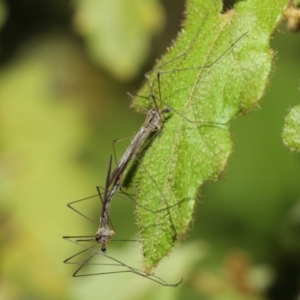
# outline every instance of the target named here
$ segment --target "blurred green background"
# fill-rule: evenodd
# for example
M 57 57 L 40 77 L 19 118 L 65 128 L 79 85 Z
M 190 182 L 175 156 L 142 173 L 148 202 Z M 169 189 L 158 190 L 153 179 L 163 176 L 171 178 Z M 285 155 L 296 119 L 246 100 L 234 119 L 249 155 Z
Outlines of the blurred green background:
M 109 156 L 112 151 L 112 140 L 133 135 L 145 118 L 129 108 L 131 99 L 125 92 L 135 93 L 143 79 L 143 75 L 176 36 L 183 16 L 184 2 L 179 0 L 123 0 L 32 1 L 2 0 L 0 4 L 1 67 L 0 72 L 0 196 L 0 299 L 173 299 L 296 299 L 300 292 L 300 156 L 283 146 L 281 135 L 284 119 L 288 109 L 300 102 L 300 36 L 287 32 L 284 25 L 280 26 L 271 42 L 275 56 L 273 72 L 260 109 L 247 116 L 237 118 L 231 126 L 235 149 L 225 174 L 220 181 L 205 184 L 195 215 L 195 221 L 187 239 L 167 257 L 156 273 L 173 282 L 184 276 L 184 282 L 176 289 L 160 287 L 150 281 L 132 274 L 71 278 L 74 268 L 61 262 L 81 249 L 63 240 L 62 235 L 93 235 L 97 228 L 67 208 L 67 203 L 95 193 L 95 185 L 103 185 Z M 113 207 L 113 221 L 118 237 L 134 237 L 137 231 L 132 215 L 133 206 L 119 200 Z M 125 262 L 133 260 L 138 264 L 142 259 L 129 247 L 112 246 Z M 89 203 L 86 212 L 98 219 L 99 203 Z M 118 153 L 122 153 L 126 146 L 125 142 L 117 144 Z

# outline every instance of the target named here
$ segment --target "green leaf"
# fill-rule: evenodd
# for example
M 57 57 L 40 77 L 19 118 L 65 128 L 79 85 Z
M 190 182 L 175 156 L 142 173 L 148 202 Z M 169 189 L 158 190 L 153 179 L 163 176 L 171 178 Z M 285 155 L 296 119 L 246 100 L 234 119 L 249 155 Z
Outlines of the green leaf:
M 232 145 L 228 122 L 241 112 L 248 112 L 255 108 L 264 91 L 271 68 L 272 53 L 269 49 L 270 36 L 282 15 L 288 0 L 260 0 L 244 1 L 237 4 L 234 9 L 222 14 L 222 1 L 191 0 L 187 9 L 187 19 L 184 25 L 184 29 L 170 50 L 157 65 L 150 77 L 151 92 L 147 82 L 137 94 L 147 96 L 152 92 L 157 100 L 160 96 L 157 81 L 157 71 L 163 72 L 160 78 L 161 99 L 157 102 L 165 107 L 167 103 L 173 110 L 170 116 L 165 119 L 164 126 L 160 133 L 152 140 L 151 145 L 139 160 L 139 166 L 134 176 L 133 184 L 137 187 L 139 205 L 136 212 L 143 245 L 144 269 L 149 272 L 169 253 L 173 245 L 185 235 L 192 218 L 201 185 L 208 180 L 216 180 L 224 170 L 232 150 Z M 146 108 L 154 107 L 150 96 L 146 99 L 138 98 L 135 102 L 138 108 L 142 102 Z M 213 63 L 217 58 L 221 58 L 209 68 L 198 68 Z M 186 55 L 174 59 L 187 50 Z
M 285 120 L 283 132 L 283 140 L 284 144 L 292 150 L 295 151 L 300 151 L 300 105 L 298 105 L 291 109 L 288 114 Z

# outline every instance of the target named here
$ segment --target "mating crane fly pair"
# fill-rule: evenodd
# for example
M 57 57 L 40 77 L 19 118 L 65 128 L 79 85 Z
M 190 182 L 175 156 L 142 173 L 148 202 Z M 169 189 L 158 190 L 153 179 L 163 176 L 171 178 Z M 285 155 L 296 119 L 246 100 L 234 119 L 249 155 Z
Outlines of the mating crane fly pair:
M 242 38 L 247 35 L 247 31 L 236 40 L 219 56 L 208 65 L 181 68 L 165 71 L 161 69 L 175 61 L 186 56 L 198 37 L 202 23 L 194 38 L 190 43 L 186 50 L 180 55 L 152 70 L 145 74 L 145 78 L 150 90 L 150 95 L 146 97 L 144 96 L 136 96 L 144 98 L 151 98 L 155 107 L 149 110 L 144 123 L 136 134 L 120 159 L 112 172 L 112 155 L 109 159 L 108 169 L 104 188 L 97 186 L 98 196 L 100 197 L 102 204 L 99 227 L 95 235 L 91 236 L 64 236 L 63 238 L 85 248 L 83 250 L 68 258 L 63 262 L 67 264 L 75 264 L 79 266 L 73 275 L 75 277 L 121 273 L 133 273 L 151 280 L 164 286 L 177 287 L 182 281 L 182 277 L 179 282 L 172 284 L 167 283 L 161 278 L 151 273 L 149 274 L 143 271 L 125 264 L 119 260 L 110 256 L 106 253 L 107 249 L 107 245 L 116 232 L 110 228 L 110 219 L 109 217 L 112 198 L 122 185 L 122 177 L 129 163 L 134 159 L 138 159 L 138 155 L 145 147 L 150 136 L 152 139 L 158 134 L 152 134 L 160 132 L 163 126 L 164 119 L 164 115 L 168 113 L 173 112 L 191 123 L 196 123 L 202 126 L 227 125 L 223 123 L 216 123 L 191 120 L 169 106 L 161 110 L 158 107 L 158 102 L 163 103 L 161 87 L 161 77 L 166 74 L 210 68 L 225 56 Z M 117 267 L 123 268 L 121 270 L 104 272 L 80 274 L 80 270 L 84 267 L 89 265 Z M 153 87 L 150 82 L 150 74 L 156 72 L 156 81 L 158 85 L 158 97 L 153 91 Z M 73 207 L 74 204 L 92 198 L 89 197 L 69 203 L 68 207 L 88 220 L 93 221 Z M 92 263 L 91 260 L 95 257 L 101 255 L 111 263 Z M 89 254 L 81 261 L 77 263 L 72 260 L 82 255 Z M 82 242 L 96 242 L 96 244 L 90 247 L 83 245 Z M 145 207 L 141 207 L 154 213 L 158 211 L 152 211 Z M 175 205 L 163 208 L 167 210 Z M 122 240 L 126 241 L 137 242 L 134 240 Z

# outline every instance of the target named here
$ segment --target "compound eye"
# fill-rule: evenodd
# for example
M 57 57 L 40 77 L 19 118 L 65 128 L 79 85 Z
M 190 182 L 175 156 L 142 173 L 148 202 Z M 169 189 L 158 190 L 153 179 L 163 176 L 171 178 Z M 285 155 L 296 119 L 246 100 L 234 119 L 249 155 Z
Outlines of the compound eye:
M 103 253 L 106 253 L 106 246 L 104 245 L 102 245 L 101 250 Z

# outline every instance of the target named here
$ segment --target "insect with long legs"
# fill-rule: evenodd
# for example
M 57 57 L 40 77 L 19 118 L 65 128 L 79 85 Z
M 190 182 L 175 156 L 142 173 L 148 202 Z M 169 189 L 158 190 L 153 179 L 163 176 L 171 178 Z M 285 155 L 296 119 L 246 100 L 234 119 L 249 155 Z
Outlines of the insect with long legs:
M 106 188 L 107 193 L 106 198 L 111 199 L 115 191 L 120 187 L 122 179 L 123 174 L 128 164 L 136 154 L 140 151 L 143 144 L 146 139 L 152 132 L 161 130 L 163 122 L 162 117 L 163 114 L 170 111 L 170 108 L 159 111 L 155 103 L 156 109 L 149 110 L 146 120 L 144 124 L 137 134 L 120 160 L 115 169 L 109 177 L 107 181 Z M 107 232 L 104 227 L 103 232 L 98 230 L 98 237 L 101 238 L 102 233 L 105 232 L 103 239 L 98 239 L 104 242 L 102 245 L 104 251 L 106 249 L 107 239 L 111 237 L 111 232 L 109 228 Z M 158 94 L 161 101 L 162 99 L 160 84 L 160 74 L 164 74 L 161 71 L 157 76 L 157 80 L 159 84 L 159 90 Z M 233 43 L 214 63 L 210 64 L 209 68 L 214 64 L 232 48 L 234 45 Z M 159 98 L 157 98 L 152 90 L 149 80 L 147 80 L 151 93 L 151 97 L 154 101 Z M 160 187 L 156 185 L 159 195 L 160 196 L 156 198 L 161 198 L 166 199 L 163 193 L 160 189 Z M 192 121 L 188 118 L 184 118 L 192 123 L 199 123 L 201 122 L 196 121 Z M 181 70 L 176 68 L 175 73 Z M 154 181 L 152 176 L 148 176 Z M 155 211 L 159 211 L 160 207 L 159 209 Z M 180 69 L 183 70 L 187 70 L 185 69 Z M 155 185 L 155 182 L 152 183 Z M 110 188 L 108 192 L 107 190 Z
M 107 175 L 103 195 L 97 187 L 102 204 L 102 209 L 99 228 L 98 229 L 95 236 L 63 236 L 64 239 L 84 247 L 85 249 L 66 259 L 63 263 L 80 265 L 73 274 L 73 277 L 78 277 L 109 274 L 124 273 L 133 273 L 151 280 L 164 286 L 177 287 L 182 281 L 182 279 L 178 282 L 174 284 L 169 284 L 161 278 L 151 273 L 146 273 L 141 270 L 130 266 L 113 257 L 106 255 L 106 246 L 115 233 L 109 226 L 109 216 L 111 201 L 117 189 L 115 185 L 113 189 L 109 190 L 109 181 L 111 174 L 111 164 L 112 158 L 110 157 Z M 114 269 L 113 271 L 104 272 L 88 273 L 81 274 L 80 272 L 82 268 L 89 265 L 98 266 L 108 266 Z M 99 255 L 105 258 L 106 262 L 102 263 L 96 262 L 92 262 L 92 258 L 99 257 Z M 72 207 L 71 204 L 87 199 L 82 199 L 71 203 L 67 206 L 76 212 L 85 217 L 85 216 Z M 96 245 L 89 247 L 82 244 L 86 242 L 96 242 Z M 81 262 L 74 261 L 72 260 L 84 255 L 85 256 Z M 121 268 L 121 270 L 114 270 L 115 266 Z M 132 241 L 131 239 L 126 241 Z

